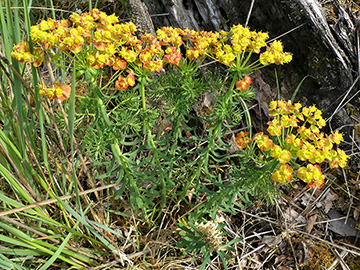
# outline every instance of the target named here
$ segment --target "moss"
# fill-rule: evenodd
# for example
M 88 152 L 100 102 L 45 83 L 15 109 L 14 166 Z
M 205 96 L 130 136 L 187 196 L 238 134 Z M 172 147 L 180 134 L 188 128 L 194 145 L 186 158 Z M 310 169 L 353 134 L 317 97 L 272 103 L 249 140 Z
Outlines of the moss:
M 334 256 L 330 251 L 328 247 L 320 245 L 315 245 L 309 249 L 309 257 L 306 268 L 304 269 L 319 270 L 324 269 L 324 267 L 330 267 L 332 263 L 334 260 Z

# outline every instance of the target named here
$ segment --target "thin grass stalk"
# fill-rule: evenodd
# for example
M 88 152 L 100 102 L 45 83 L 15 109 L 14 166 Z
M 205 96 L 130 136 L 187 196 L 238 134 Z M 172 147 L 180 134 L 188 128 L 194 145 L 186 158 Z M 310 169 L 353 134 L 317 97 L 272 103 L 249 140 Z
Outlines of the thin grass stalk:
M 73 71 L 71 89 L 70 98 L 69 102 L 68 121 L 69 136 L 70 146 L 71 156 L 74 156 L 74 143 L 73 139 L 74 133 L 75 111 L 75 96 L 76 74 L 76 61 L 74 61 L 73 66 Z M 75 188 L 76 196 L 76 204 L 81 213 L 82 213 L 82 206 L 80 201 L 79 190 L 78 181 L 77 183 L 75 172 L 76 174 L 76 166 L 75 161 L 76 160 L 72 159 L 72 176 L 71 178 Z
M 25 141 L 22 135 L 24 132 L 24 128 L 25 124 L 24 119 L 24 114 L 22 100 L 22 96 L 24 88 L 20 80 L 16 76 L 14 79 L 14 85 L 13 90 L 14 98 L 13 102 L 16 104 L 14 106 L 17 110 L 18 122 L 16 126 L 17 139 L 19 144 L 18 145 L 23 156 L 25 155 L 26 148 L 25 145 Z M 16 44 L 20 42 L 20 30 L 18 26 L 20 25 L 19 16 L 18 14 L 19 10 L 14 8 L 14 18 L 12 15 L 11 4 L 12 4 L 10 0 L 6 1 L 7 20 L 8 30 L 6 34 L 14 38 L 9 40 L 11 45 Z M 20 73 L 20 67 L 18 62 L 14 61 L 13 65 L 16 70 Z M 18 6 L 18 0 L 14 0 L 14 5 Z M 10 57 L 10 51 L 6 51 L 8 58 Z M 9 48 L 6 49 L 9 50 Z
M 49 0 L 51 9 L 51 11 L 53 19 L 56 19 L 55 10 L 54 5 L 52 0 Z
M 42 160 L 44 160 L 46 170 L 47 169 L 50 180 L 52 183 L 51 171 L 49 166 L 48 157 L 48 151 L 46 143 L 45 127 L 44 110 L 41 104 L 40 97 L 37 90 L 38 84 L 37 74 L 37 70 L 31 65 L 32 79 L 32 84 L 35 89 L 35 92 L 33 97 L 36 105 L 35 107 L 37 117 L 39 121 L 40 132 L 41 140 L 40 140 L 42 156 Z M 27 34 L 30 50 L 32 52 L 33 48 L 31 33 L 31 25 L 30 12 L 29 7 L 31 7 L 27 0 L 23 0 L 25 26 Z M 48 184 L 43 182 L 42 178 L 38 178 L 40 181 L 40 185 L 46 190 L 47 194 L 51 194 L 48 189 Z M 29 149 L 37 150 L 37 143 L 32 143 L 34 144 L 29 145 Z M 32 130 L 37 129 L 36 125 L 32 125 Z M 31 130 L 30 132 L 29 130 L 28 137 L 32 138 Z

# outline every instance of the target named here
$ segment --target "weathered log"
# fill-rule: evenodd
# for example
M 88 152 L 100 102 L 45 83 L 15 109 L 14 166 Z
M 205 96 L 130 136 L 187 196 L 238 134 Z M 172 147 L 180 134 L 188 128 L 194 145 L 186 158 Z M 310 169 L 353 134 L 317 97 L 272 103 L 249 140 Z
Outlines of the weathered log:
M 142 34 L 148 33 L 154 35 L 155 35 L 155 32 L 153 23 L 150 16 L 146 5 L 140 0 L 129 0 L 129 2 L 131 9 L 131 20 L 137 27 L 137 32 L 139 36 L 144 35 Z

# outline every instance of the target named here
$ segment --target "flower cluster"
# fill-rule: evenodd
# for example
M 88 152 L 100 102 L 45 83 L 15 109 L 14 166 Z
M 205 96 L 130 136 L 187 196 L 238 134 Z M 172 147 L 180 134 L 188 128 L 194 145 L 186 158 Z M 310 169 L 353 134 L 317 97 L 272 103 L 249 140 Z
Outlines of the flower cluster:
M 122 59 L 134 62 L 139 54 L 136 52 L 141 50 L 141 41 L 136 38 L 135 33 L 136 29 L 135 25 L 131 22 L 123 24 L 118 24 L 118 18 L 114 15 L 109 15 L 96 9 L 94 9 L 89 12 L 80 15 L 75 13 L 70 16 L 69 20 L 56 21 L 49 18 L 41 22 L 37 25 L 31 26 L 31 35 L 34 46 L 34 54 L 30 54 L 28 43 L 21 43 L 14 46 L 12 56 L 22 62 L 31 62 L 35 64 L 34 61 L 37 60 L 36 66 L 41 65 L 43 51 L 55 47 L 61 52 L 71 52 L 76 55 L 84 49 L 87 53 L 86 58 L 90 66 L 97 69 L 105 65 L 114 66 L 119 66 L 118 61 L 120 59 L 115 56 L 122 55 Z M 92 49 L 93 47 L 97 50 Z
M 12 56 L 20 62 L 22 63 L 25 62 L 32 62 L 34 67 L 38 67 L 42 63 L 44 56 L 43 52 L 41 48 L 35 48 L 34 50 L 35 54 L 34 55 L 30 53 L 29 47 L 28 43 L 22 42 L 23 43 L 16 44 L 13 49 Z
M 244 27 L 241 25 L 235 25 L 230 31 L 231 37 L 232 35 L 231 41 L 233 48 L 234 53 L 239 54 L 240 54 L 245 51 L 253 51 L 256 53 L 260 53 L 261 48 L 266 46 L 266 41 L 269 37 L 268 33 L 264 33 L 260 32 L 250 31 L 248 27 Z
M 276 65 L 288 63 L 292 60 L 292 55 L 286 52 L 283 52 L 283 47 L 281 41 L 273 41 L 267 48 L 265 52 L 261 54 L 259 59 L 261 64 L 265 66 L 271 64 L 275 63 Z
M 269 37 L 267 33 L 251 31 L 246 27 L 239 25 L 233 26 L 229 32 L 223 31 L 217 32 L 199 31 L 167 27 L 156 30 L 156 35 L 145 34 L 139 38 L 136 35 L 136 27 L 132 22 L 120 24 L 118 18 L 114 15 L 109 15 L 94 8 L 89 12 L 81 14 L 72 14 L 68 20 L 55 21 L 49 18 L 31 27 L 31 33 L 34 49 L 31 54 L 27 41 L 14 46 L 12 56 L 20 62 L 31 62 L 36 67 L 40 65 L 44 58 L 44 50 L 53 53 L 52 47 L 61 52 L 67 53 L 69 57 L 77 57 L 83 64 L 95 69 L 99 69 L 105 66 L 109 66 L 116 70 L 134 70 L 136 74 L 140 74 L 137 69 L 152 73 L 161 71 L 165 64 L 178 66 L 183 57 L 193 61 L 200 58 L 209 57 L 235 69 L 246 71 L 245 73 L 249 73 L 253 70 L 272 63 L 281 64 L 288 63 L 292 57 L 290 53 L 284 53 L 281 42 L 274 42 L 267 46 L 266 41 Z M 129 86 L 134 85 L 133 78 L 130 74 L 126 79 L 120 75 L 115 85 L 119 89 L 124 90 Z M 259 59 L 250 65 L 251 67 L 245 66 L 250 57 L 243 57 L 245 53 L 255 53 L 260 54 Z M 246 76 L 244 81 L 239 81 L 238 89 L 244 89 L 251 83 Z M 243 63 L 234 59 L 246 59 Z M 259 52 L 266 47 L 263 53 Z
M 46 97 L 52 100 L 56 98 L 57 98 L 62 101 L 70 97 L 71 87 L 68 85 L 62 85 L 59 83 L 55 83 L 49 88 L 43 83 L 39 85 L 39 92 L 40 96 L 45 97 Z
M 299 103 L 294 104 L 290 101 L 284 101 L 280 100 L 271 102 L 269 107 L 270 115 L 275 117 L 273 120 L 268 122 L 267 132 L 273 137 L 278 138 L 274 140 L 262 132 L 255 134 L 252 140 L 247 137 L 248 133 L 242 132 L 237 135 L 236 141 L 240 149 L 244 149 L 252 141 L 256 142 L 257 147 L 263 151 L 269 153 L 271 157 L 278 160 L 281 167 L 272 174 L 272 180 L 277 182 L 284 183 L 293 179 L 293 169 L 290 165 L 295 165 L 295 159 L 310 163 L 305 167 L 301 166 L 297 171 L 297 177 L 310 185 L 314 187 L 321 188 L 324 182 L 325 177 L 322 173 L 319 164 L 328 161 L 330 168 L 346 167 L 348 157 L 344 151 L 338 148 L 334 150 L 334 144 L 340 144 L 343 140 L 342 134 L 336 131 L 328 135 L 321 133 L 320 129 L 325 126 L 325 121 L 322 116 L 322 112 L 314 106 L 308 107 L 304 107 Z

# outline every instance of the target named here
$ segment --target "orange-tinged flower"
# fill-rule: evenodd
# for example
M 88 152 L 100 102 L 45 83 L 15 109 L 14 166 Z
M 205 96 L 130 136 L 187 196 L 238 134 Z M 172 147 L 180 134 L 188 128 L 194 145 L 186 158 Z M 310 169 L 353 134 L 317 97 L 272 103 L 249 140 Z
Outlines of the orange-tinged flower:
M 62 101 L 70 97 L 71 87 L 68 85 L 62 85 L 61 87 L 60 83 L 54 83 L 54 87 L 56 87 L 56 95 L 58 99 Z
M 291 152 L 286 149 L 285 149 L 283 150 L 282 150 L 280 155 L 278 157 L 279 162 L 283 164 L 284 164 L 290 161 L 292 156 Z
M 283 174 L 286 180 L 290 182 L 291 180 L 292 182 L 293 176 L 293 169 L 290 165 L 286 164 L 282 165 L 281 164 L 280 169 L 281 173 Z
M 178 66 L 179 66 L 179 62 L 182 57 L 182 55 L 179 48 L 177 48 L 170 46 L 165 51 L 166 54 L 163 59 L 165 60 L 163 61 L 170 64 L 170 67 L 173 63 L 174 64 Z
M 337 151 L 338 156 L 340 160 L 338 162 L 339 166 L 342 168 L 346 167 L 347 163 L 347 161 L 349 158 L 348 154 L 347 156 L 344 150 L 343 152 L 343 150 L 338 148 Z
M 199 50 L 195 48 L 191 48 L 187 50 L 186 53 L 186 57 L 190 60 L 194 60 L 198 58 L 199 58 L 200 54 Z
M 96 59 L 95 55 L 91 54 L 92 55 L 88 55 L 87 60 L 88 64 L 91 66 L 93 66 L 95 64 L 96 60 Z
M 151 61 L 151 60 L 153 56 L 149 51 L 145 51 L 143 50 L 139 55 L 139 59 L 141 62 L 146 63 L 146 62 Z
M 309 162 L 314 163 L 312 164 L 316 163 L 320 163 L 324 162 L 325 158 L 325 156 L 324 156 L 322 151 L 321 150 L 317 150 L 316 152 L 316 150 L 312 152 L 310 157 L 309 158 Z
M 312 171 L 313 183 L 310 184 L 311 187 L 315 187 L 320 189 L 323 185 L 325 178 L 326 177 L 322 174 L 321 169 L 319 165 L 314 165 L 316 166 L 312 167 Z M 310 163 L 309 165 L 311 165 Z
M 338 155 L 341 159 L 345 160 L 345 161 L 349 159 L 349 157 L 350 156 L 346 155 L 345 151 L 339 148 L 337 150 Z
M 275 182 L 277 182 L 282 184 L 286 183 L 286 179 L 284 175 L 280 172 L 282 171 L 277 170 L 272 174 L 271 179 Z
M 115 86 L 116 88 L 121 91 L 125 91 L 128 87 L 129 85 L 126 79 L 127 78 L 124 78 L 121 74 L 116 81 L 115 84 Z
M 39 93 L 41 97 L 45 97 L 47 93 L 47 88 L 45 84 L 44 83 L 40 83 L 42 84 L 39 84 Z
M 292 54 L 283 52 L 283 47 L 281 43 L 281 41 L 273 41 L 267 48 L 265 52 L 261 54 L 259 59 L 261 64 L 265 66 L 274 63 L 278 65 L 281 64 L 289 63 L 292 59 Z
M 281 155 L 282 151 L 282 148 L 278 145 L 274 144 L 271 149 L 271 156 L 274 158 L 278 159 Z
M 324 149 L 327 144 L 327 139 L 325 139 L 322 133 L 319 133 L 319 134 L 315 140 L 314 139 L 314 144 L 316 147 L 316 148 L 320 149 Z
M 120 56 L 128 62 L 132 63 L 133 61 L 134 63 L 137 57 L 138 53 L 130 49 L 125 49 L 127 48 L 123 47 L 120 52 Z
M 244 90 L 248 89 L 252 82 L 252 80 L 250 76 L 246 76 L 241 80 L 236 82 L 236 88 L 241 91 Z
M 278 119 L 274 119 L 274 120 L 268 122 L 269 128 L 268 126 L 267 130 L 271 136 L 281 136 L 282 132 L 282 129 L 279 123 Z
M 112 66 L 114 70 L 121 70 L 125 69 L 126 65 L 127 67 L 127 62 L 123 59 L 119 57 L 115 57 L 115 61 L 113 65 Z
M 228 66 L 232 64 L 233 63 L 235 59 L 235 55 L 234 54 L 230 52 L 231 53 L 226 53 L 226 52 L 222 54 L 218 57 L 220 63 L 222 63 Z
M 133 70 L 126 70 L 128 74 L 126 78 L 127 82 L 129 86 L 134 86 L 135 84 L 135 78 Z
M 240 149 L 245 149 L 251 141 L 252 140 L 248 137 L 246 136 L 251 132 L 245 132 L 243 131 L 238 134 L 237 135 L 235 139 L 235 141 Z
M 120 75 L 119 76 L 115 83 L 115 87 L 119 90 L 121 91 L 125 91 L 129 86 L 134 86 L 135 84 L 135 80 L 134 71 L 132 70 L 127 70 L 125 71 L 129 74 L 126 77 L 126 79 L 124 76 Z
M 306 183 L 310 183 L 312 179 L 312 174 L 310 169 L 309 168 L 310 163 L 307 168 L 305 167 L 300 167 L 297 171 L 297 177 Z
M 152 43 L 155 38 L 153 35 L 149 34 L 143 34 L 140 38 L 143 42 Z
M 287 146 L 291 146 L 293 145 L 296 138 L 296 136 L 294 134 L 290 133 L 290 135 L 289 133 L 285 139 L 285 143 Z
M 306 161 L 307 160 L 306 151 L 302 149 L 301 149 L 296 152 L 296 156 L 302 161 Z
M 328 159 L 330 168 L 337 168 L 339 167 L 339 163 L 340 159 L 339 159 L 337 151 L 336 151 L 333 149 L 331 149 L 331 150 L 327 152 L 326 157 Z
M 319 133 L 320 131 L 320 129 L 316 126 L 318 125 L 312 125 L 311 124 L 310 129 L 313 133 Z
M 155 59 L 157 60 L 148 61 L 144 63 L 143 64 L 144 68 L 150 72 L 154 72 L 155 71 L 160 72 L 163 68 L 163 63 L 161 59 Z
M 292 181 L 293 177 L 293 168 L 287 164 L 283 164 L 285 165 L 281 165 L 279 170 L 277 170 L 272 174 L 271 179 L 276 182 L 284 184 L 287 180 L 288 182 Z
M 321 169 L 319 165 L 316 165 L 308 164 L 306 168 L 302 167 L 298 169 L 297 174 L 298 178 L 309 184 L 309 186 L 319 188 L 321 188 L 324 182 L 325 178 L 326 177 L 322 174 Z
M 317 123 L 318 127 L 321 128 L 325 126 L 326 124 L 326 123 L 325 119 L 322 118 L 318 120 Z
M 56 21 L 55 21 L 50 18 L 49 17 L 46 21 L 44 20 L 40 22 L 40 29 L 43 31 L 49 30 L 53 30 L 56 24 Z
M 333 131 L 331 132 L 332 134 L 328 136 L 329 141 L 335 144 L 340 144 L 343 140 L 343 135 L 337 131 L 333 132 Z
M 291 101 L 287 101 L 279 100 L 277 101 L 273 101 L 270 103 L 269 110 L 269 115 L 272 116 L 276 116 L 281 115 L 288 114 L 292 113 L 292 109 L 293 105 L 292 106 Z
M 300 135 L 302 138 L 303 139 L 307 140 L 311 135 L 311 133 L 312 133 L 310 129 L 309 129 L 304 126 L 300 126 L 297 130 L 297 131 Z
M 299 125 L 297 124 L 299 120 L 297 119 L 295 115 L 283 115 L 281 118 L 281 127 L 286 128 L 292 127 L 296 127 Z
M 269 151 L 273 147 L 273 143 L 272 139 L 269 138 L 268 135 L 264 135 L 263 132 L 258 132 L 260 133 L 255 134 L 254 139 L 257 143 L 257 146 L 263 151 Z
M 277 100 L 272 100 L 269 105 L 269 110 L 270 112 L 276 110 L 277 108 Z
M 336 158 L 333 158 L 329 164 L 330 166 L 330 168 L 338 168 L 340 164 L 340 160 L 339 157 L 334 157 Z
M 57 98 L 62 101 L 70 97 L 71 87 L 68 85 L 62 85 L 59 83 L 55 83 L 51 86 L 53 87 L 47 88 L 46 85 L 43 83 L 39 85 L 39 92 L 40 96 L 45 97 L 46 97 L 52 100 L 56 98 Z
M 36 56 L 34 57 L 35 61 L 33 62 L 33 66 L 35 67 L 39 67 L 41 64 L 43 60 L 43 54 L 39 55 L 41 56 Z
M 303 141 L 295 136 L 294 134 L 290 133 L 290 135 L 289 133 L 285 139 L 285 144 L 290 147 L 291 147 L 291 149 L 296 151 L 300 150 L 303 144 Z

